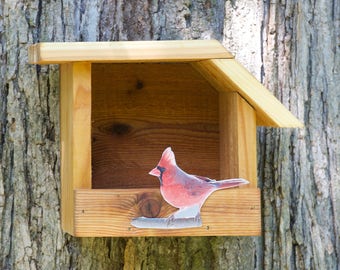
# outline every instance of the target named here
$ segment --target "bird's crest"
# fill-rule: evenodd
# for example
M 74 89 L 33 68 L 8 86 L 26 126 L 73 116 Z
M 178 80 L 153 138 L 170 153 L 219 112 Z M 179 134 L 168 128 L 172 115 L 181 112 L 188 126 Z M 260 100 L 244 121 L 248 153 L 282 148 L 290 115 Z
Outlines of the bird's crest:
M 164 151 L 162 155 L 161 159 L 159 163 L 162 164 L 169 164 L 176 165 L 176 162 L 174 153 L 171 148 L 172 147 L 167 147 Z

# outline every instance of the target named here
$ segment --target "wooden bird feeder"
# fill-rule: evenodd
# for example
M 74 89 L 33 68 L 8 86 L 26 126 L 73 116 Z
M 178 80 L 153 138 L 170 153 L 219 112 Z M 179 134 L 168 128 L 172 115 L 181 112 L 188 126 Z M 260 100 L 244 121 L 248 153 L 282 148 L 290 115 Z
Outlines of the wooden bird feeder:
M 260 191 L 257 187 L 256 125 L 279 127 L 298 127 L 303 126 L 285 107 L 216 41 L 158 41 L 39 43 L 29 48 L 29 62 L 33 64 L 60 64 L 61 150 L 61 202 L 62 224 L 64 231 L 78 237 L 111 236 L 158 236 L 261 235 L 261 212 Z M 175 151 L 177 162 L 181 168 L 190 173 L 217 179 L 240 177 L 250 180 L 250 184 L 240 188 L 217 191 L 210 196 L 202 208 L 203 227 L 186 229 L 137 229 L 130 224 L 132 218 L 140 216 L 153 217 L 165 217 L 176 210 L 163 200 L 159 191 L 159 180 L 147 174 L 158 162 L 162 152 L 169 145 Z

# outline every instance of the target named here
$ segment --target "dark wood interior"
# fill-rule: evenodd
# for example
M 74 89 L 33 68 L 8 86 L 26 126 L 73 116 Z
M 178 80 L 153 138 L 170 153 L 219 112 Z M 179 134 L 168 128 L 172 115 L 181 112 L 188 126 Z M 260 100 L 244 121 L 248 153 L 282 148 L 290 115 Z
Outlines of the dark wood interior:
M 156 166 L 165 147 L 171 146 L 175 154 L 178 165 L 189 173 L 208 176 L 212 178 L 219 178 L 219 123 L 218 92 L 187 63 L 160 63 L 142 64 L 92 64 L 92 188 L 118 188 L 159 187 L 159 180 L 147 173 Z

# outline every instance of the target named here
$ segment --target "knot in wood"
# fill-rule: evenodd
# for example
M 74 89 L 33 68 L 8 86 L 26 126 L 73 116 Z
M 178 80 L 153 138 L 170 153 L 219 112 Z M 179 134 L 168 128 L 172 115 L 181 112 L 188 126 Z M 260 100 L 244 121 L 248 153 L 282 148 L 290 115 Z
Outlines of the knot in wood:
M 112 133 L 115 135 L 121 136 L 124 135 L 128 134 L 131 130 L 131 126 L 127 124 L 123 123 L 114 123 L 111 128 Z
M 139 90 L 143 88 L 144 86 L 144 85 L 143 81 L 139 80 L 137 80 L 136 85 L 136 89 Z
M 159 215 L 161 208 L 161 201 L 159 197 L 159 196 L 156 195 L 151 193 L 143 193 L 140 198 L 138 204 L 139 210 L 141 215 L 149 218 L 156 217 Z

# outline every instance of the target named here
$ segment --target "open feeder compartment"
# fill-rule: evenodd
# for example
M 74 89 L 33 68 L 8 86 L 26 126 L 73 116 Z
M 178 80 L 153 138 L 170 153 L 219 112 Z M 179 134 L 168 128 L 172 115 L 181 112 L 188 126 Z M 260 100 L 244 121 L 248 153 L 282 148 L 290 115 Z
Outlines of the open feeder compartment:
M 62 200 L 61 205 L 63 230 L 75 236 L 176 236 L 221 235 L 261 235 L 261 223 L 260 191 L 257 187 L 256 136 L 256 124 L 275 126 L 301 126 L 300 122 L 286 110 L 280 102 L 242 67 L 217 41 L 156 41 L 150 42 L 43 43 L 30 46 L 30 62 L 38 64 L 60 63 L 61 157 Z M 162 152 L 167 146 L 171 146 L 176 154 L 176 160 L 180 167 L 189 173 L 220 179 L 240 177 L 250 180 L 250 184 L 239 188 L 222 190 L 213 193 L 203 205 L 201 213 L 203 225 L 198 228 L 176 229 L 138 229 L 129 224 L 133 218 L 141 216 L 152 217 L 166 217 L 177 210 L 165 202 L 159 193 L 159 180 L 147 174 L 158 162 Z

